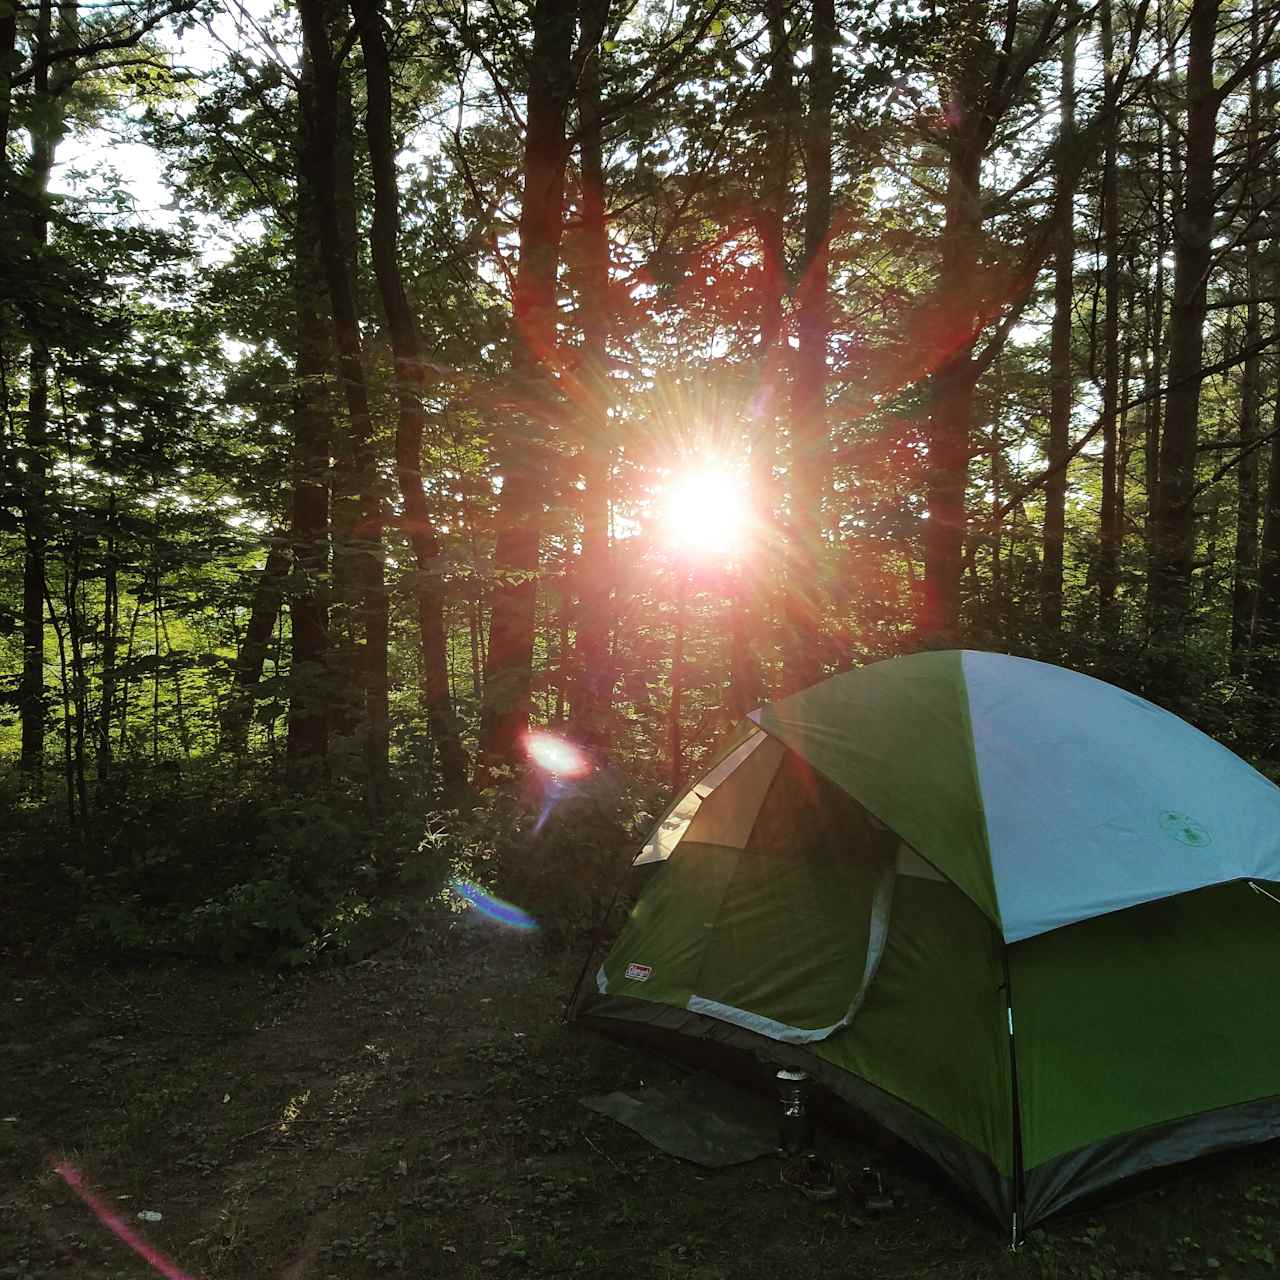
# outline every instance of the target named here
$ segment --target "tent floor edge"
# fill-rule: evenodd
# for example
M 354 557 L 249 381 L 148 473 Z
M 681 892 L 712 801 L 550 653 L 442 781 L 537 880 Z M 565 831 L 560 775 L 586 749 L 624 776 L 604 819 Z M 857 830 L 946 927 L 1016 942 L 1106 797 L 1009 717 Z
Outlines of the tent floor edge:
M 1102 1192 L 1121 1181 L 1195 1160 L 1280 1139 L 1280 1093 L 1179 1118 L 1111 1137 L 1050 1159 L 1026 1171 L 1026 1204 L 1024 1229 L 1070 1205 Z
M 657 1002 L 620 996 L 592 994 L 583 1001 L 574 1021 L 611 1038 L 629 1040 L 685 1064 L 709 1069 L 759 1092 L 772 1092 L 774 1071 L 785 1066 L 806 1070 L 836 1106 L 830 1110 L 838 1128 L 854 1130 L 867 1120 L 926 1159 L 969 1204 L 978 1209 L 1002 1231 L 1007 1232 L 1015 1198 L 1012 1180 L 1002 1174 L 989 1157 L 907 1103 L 858 1076 L 837 1067 L 800 1046 L 775 1041 L 732 1024 Z

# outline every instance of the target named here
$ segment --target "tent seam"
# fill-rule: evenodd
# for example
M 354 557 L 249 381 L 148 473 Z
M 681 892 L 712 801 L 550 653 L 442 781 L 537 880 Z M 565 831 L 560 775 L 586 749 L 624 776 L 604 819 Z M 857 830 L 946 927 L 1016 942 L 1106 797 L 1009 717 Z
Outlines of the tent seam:
M 976 740 L 974 733 L 968 689 L 968 674 L 966 670 L 966 658 L 971 650 L 959 650 L 957 664 L 960 677 L 960 707 L 967 738 L 967 758 L 971 773 L 973 794 L 979 799 L 983 849 L 986 857 L 986 867 L 992 905 L 995 912 L 995 922 L 1003 941 L 1005 933 L 1003 917 L 992 857 L 990 833 L 987 821 L 986 800 L 978 767 Z

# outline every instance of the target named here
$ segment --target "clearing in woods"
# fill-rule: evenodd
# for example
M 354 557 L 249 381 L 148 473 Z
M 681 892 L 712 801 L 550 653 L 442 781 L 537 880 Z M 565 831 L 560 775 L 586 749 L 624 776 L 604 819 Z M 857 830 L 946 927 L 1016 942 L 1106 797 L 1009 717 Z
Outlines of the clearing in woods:
M 0 1280 L 75 1276 L 139 1280 L 159 1273 L 118 1240 L 54 1168 L 74 1171 L 98 1200 L 174 1265 L 195 1280 L 359 1280 L 364 1277 L 576 1276 L 704 1280 L 853 1277 L 1136 1277 L 1273 1276 L 1280 1243 L 1280 1151 L 1273 1145 L 1188 1166 L 1047 1225 L 1015 1256 L 992 1228 L 890 1157 L 850 1140 L 824 1135 L 826 1154 L 846 1173 L 873 1162 L 906 1194 L 904 1209 L 869 1218 L 848 1199 L 814 1204 L 781 1182 L 775 1158 L 714 1172 L 670 1159 L 627 1130 L 579 1106 L 580 1096 L 674 1077 L 673 1065 L 559 1022 L 560 1005 L 577 965 L 545 958 L 534 939 L 470 933 L 440 941 L 417 940 L 351 968 L 279 978 L 254 970 L 169 966 L 127 970 L 4 972 L 0 979 Z

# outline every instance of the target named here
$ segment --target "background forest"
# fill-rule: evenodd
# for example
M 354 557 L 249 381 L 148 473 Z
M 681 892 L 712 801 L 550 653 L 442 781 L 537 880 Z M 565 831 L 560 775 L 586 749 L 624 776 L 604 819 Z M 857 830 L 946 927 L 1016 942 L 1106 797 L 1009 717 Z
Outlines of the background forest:
M 366 952 L 459 875 L 504 894 L 562 937 L 595 920 L 625 864 L 627 838 L 745 711 L 831 673 L 918 647 L 987 647 L 1061 662 L 1133 689 L 1187 717 L 1275 775 L 1280 769 L 1280 366 L 1277 362 L 1280 6 L 1265 0 L 886 0 L 703 0 L 665 5 L 587 0 L 301 0 L 286 8 L 180 0 L 0 0 L 0 740 L 3 876 L 15 893 L 0 945 L 267 956 L 287 964 Z

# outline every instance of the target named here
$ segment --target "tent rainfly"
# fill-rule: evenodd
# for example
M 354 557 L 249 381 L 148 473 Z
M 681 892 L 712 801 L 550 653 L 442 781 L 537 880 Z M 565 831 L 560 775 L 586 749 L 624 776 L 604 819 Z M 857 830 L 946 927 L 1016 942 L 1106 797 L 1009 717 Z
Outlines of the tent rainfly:
M 751 714 L 701 779 L 676 800 L 634 862 L 659 865 L 578 1007 L 579 1016 L 606 1031 L 693 1039 L 809 1071 L 824 1086 L 924 1153 L 1018 1237 L 1032 1224 L 1084 1195 L 1143 1170 L 1280 1135 L 1280 790 L 1234 754 L 1174 715 L 1106 683 L 1048 664 L 985 652 L 949 651 L 895 658 L 835 677 Z

